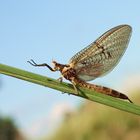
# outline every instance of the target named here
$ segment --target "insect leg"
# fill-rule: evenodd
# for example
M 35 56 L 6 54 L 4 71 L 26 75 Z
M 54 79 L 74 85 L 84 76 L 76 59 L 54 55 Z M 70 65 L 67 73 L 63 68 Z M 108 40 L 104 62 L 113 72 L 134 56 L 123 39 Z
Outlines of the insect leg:
M 37 66 L 38 67 L 42 66 L 43 68 L 43 66 L 47 67 L 52 71 L 57 71 L 51 67 L 47 64 L 45 63 L 41 64 L 37 64 L 34 60 L 31 59 L 30 61 L 26 61 L 33 66 Z
M 74 80 L 74 76 L 71 81 L 72 84 L 74 88 L 76 94 L 78 94 L 78 92 L 75 81 Z
M 63 77 L 59 77 L 57 80 L 61 83 L 62 81 L 63 83 Z
M 74 88 L 76 94 L 78 94 L 78 91 L 76 87 L 75 83 L 72 82 L 72 84 Z

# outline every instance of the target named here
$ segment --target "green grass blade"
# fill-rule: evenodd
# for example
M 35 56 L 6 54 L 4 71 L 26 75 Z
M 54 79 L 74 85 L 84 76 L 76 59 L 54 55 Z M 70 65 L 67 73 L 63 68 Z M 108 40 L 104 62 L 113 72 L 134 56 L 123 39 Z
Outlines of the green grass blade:
M 83 97 L 83 98 L 91 100 L 105 105 L 113 107 L 117 109 L 125 111 L 131 113 L 135 114 L 140 115 L 140 106 L 130 103 L 126 101 L 122 100 L 109 96 L 103 95 L 105 94 L 98 93 L 92 90 L 87 89 L 80 87 L 79 86 L 80 91 L 78 95 L 74 94 L 75 92 L 72 85 L 64 82 L 60 82 L 54 79 L 44 76 L 37 74 L 32 73 L 27 71 L 16 68 L 2 64 L 0 64 L 0 73 L 6 75 L 14 77 L 20 79 L 40 85 L 44 86 L 67 93 L 72 94 L 76 96 Z

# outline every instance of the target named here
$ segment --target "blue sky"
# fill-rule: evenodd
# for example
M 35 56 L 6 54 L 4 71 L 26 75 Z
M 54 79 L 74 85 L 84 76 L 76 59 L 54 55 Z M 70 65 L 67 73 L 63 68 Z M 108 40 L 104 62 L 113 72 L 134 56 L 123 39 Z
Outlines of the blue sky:
M 9 65 L 44 75 L 55 78 L 59 78 L 59 73 L 53 73 L 44 68 L 35 68 L 28 64 L 26 60 L 34 59 L 36 62 L 41 63 L 45 62 L 51 64 L 52 59 L 62 63 L 66 64 L 73 55 L 92 42 L 108 29 L 121 24 L 128 24 L 133 27 L 133 31 L 129 46 L 119 65 L 108 75 L 92 82 L 119 89 L 122 84 L 123 79 L 127 78 L 131 75 L 140 75 L 140 62 L 139 64 L 140 56 L 139 54 L 140 50 L 139 46 L 140 44 L 140 7 L 139 9 L 140 2 L 137 0 L 129 1 L 123 0 L 113 1 L 109 0 L 103 1 L 95 1 L 89 0 L 85 1 L 79 0 L 75 1 L 73 0 L 69 1 L 59 0 L 60 1 L 52 0 L 39 0 L 41 1 L 33 0 L 25 0 L 23 1 L 17 0 L 10 1 L 0 1 L 0 63 Z M 13 78 L 2 75 L 0 75 L 0 79 L 2 84 L 0 91 L 0 114 L 12 116 L 16 121 L 17 125 L 24 131 L 29 133 L 33 131 L 38 135 L 42 133 L 43 121 L 49 122 L 51 113 L 53 117 L 56 112 L 61 116 L 62 112 L 68 109 L 72 109 L 84 101 L 79 98 L 61 94 L 57 91 Z M 51 128 L 48 126 L 44 132 L 49 132 Z M 37 130 L 31 129 L 38 126 Z M 40 124 L 35 125 L 38 121 Z

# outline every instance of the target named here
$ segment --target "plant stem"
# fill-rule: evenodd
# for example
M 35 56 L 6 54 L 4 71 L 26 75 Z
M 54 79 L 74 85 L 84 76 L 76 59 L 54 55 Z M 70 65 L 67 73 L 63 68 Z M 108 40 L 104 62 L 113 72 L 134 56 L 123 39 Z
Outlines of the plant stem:
M 0 73 L 6 75 L 14 77 L 20 79 L 30 82 L 47 87 L 57 90 L 58 90 L 62 92 L 67 93 L 84 98 L 93 101 L 109 106 L 113 107 L 117 109 L 125 111 L 131 113 L 135 114 L 140 115 L 140 106 L 127 102 L 123 100 L 122 100 L 109 96 L 99 93 L 95 92 L 95 91 L 83 88 L 82 87 L 78 87 L 79 90 L 79 94 L 75 94 L 75 91 L 72 85 L 64 82 L 60 82 L 57 80 L 44 76 L 37 74 L 32 73 L 27 71 L 16 68 L 2 64 L 0 64 Z

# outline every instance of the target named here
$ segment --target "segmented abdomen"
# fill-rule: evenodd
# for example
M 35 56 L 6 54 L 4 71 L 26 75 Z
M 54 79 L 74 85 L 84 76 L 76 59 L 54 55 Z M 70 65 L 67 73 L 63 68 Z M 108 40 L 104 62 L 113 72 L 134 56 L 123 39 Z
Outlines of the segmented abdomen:
M 132 102 L 125 94 L 124 94 L 110 88 L 102 86 L 92 84 L 88 83 L 85 82 L 85 81 L 75 78 L 74 81 L 76 84 L 82 87 L 83 87 L 94 90 L 95 91 L 99 92 L 103 94 L 104 94 L 118 98 L 129 100 L 129 102 L 133 103 Z

